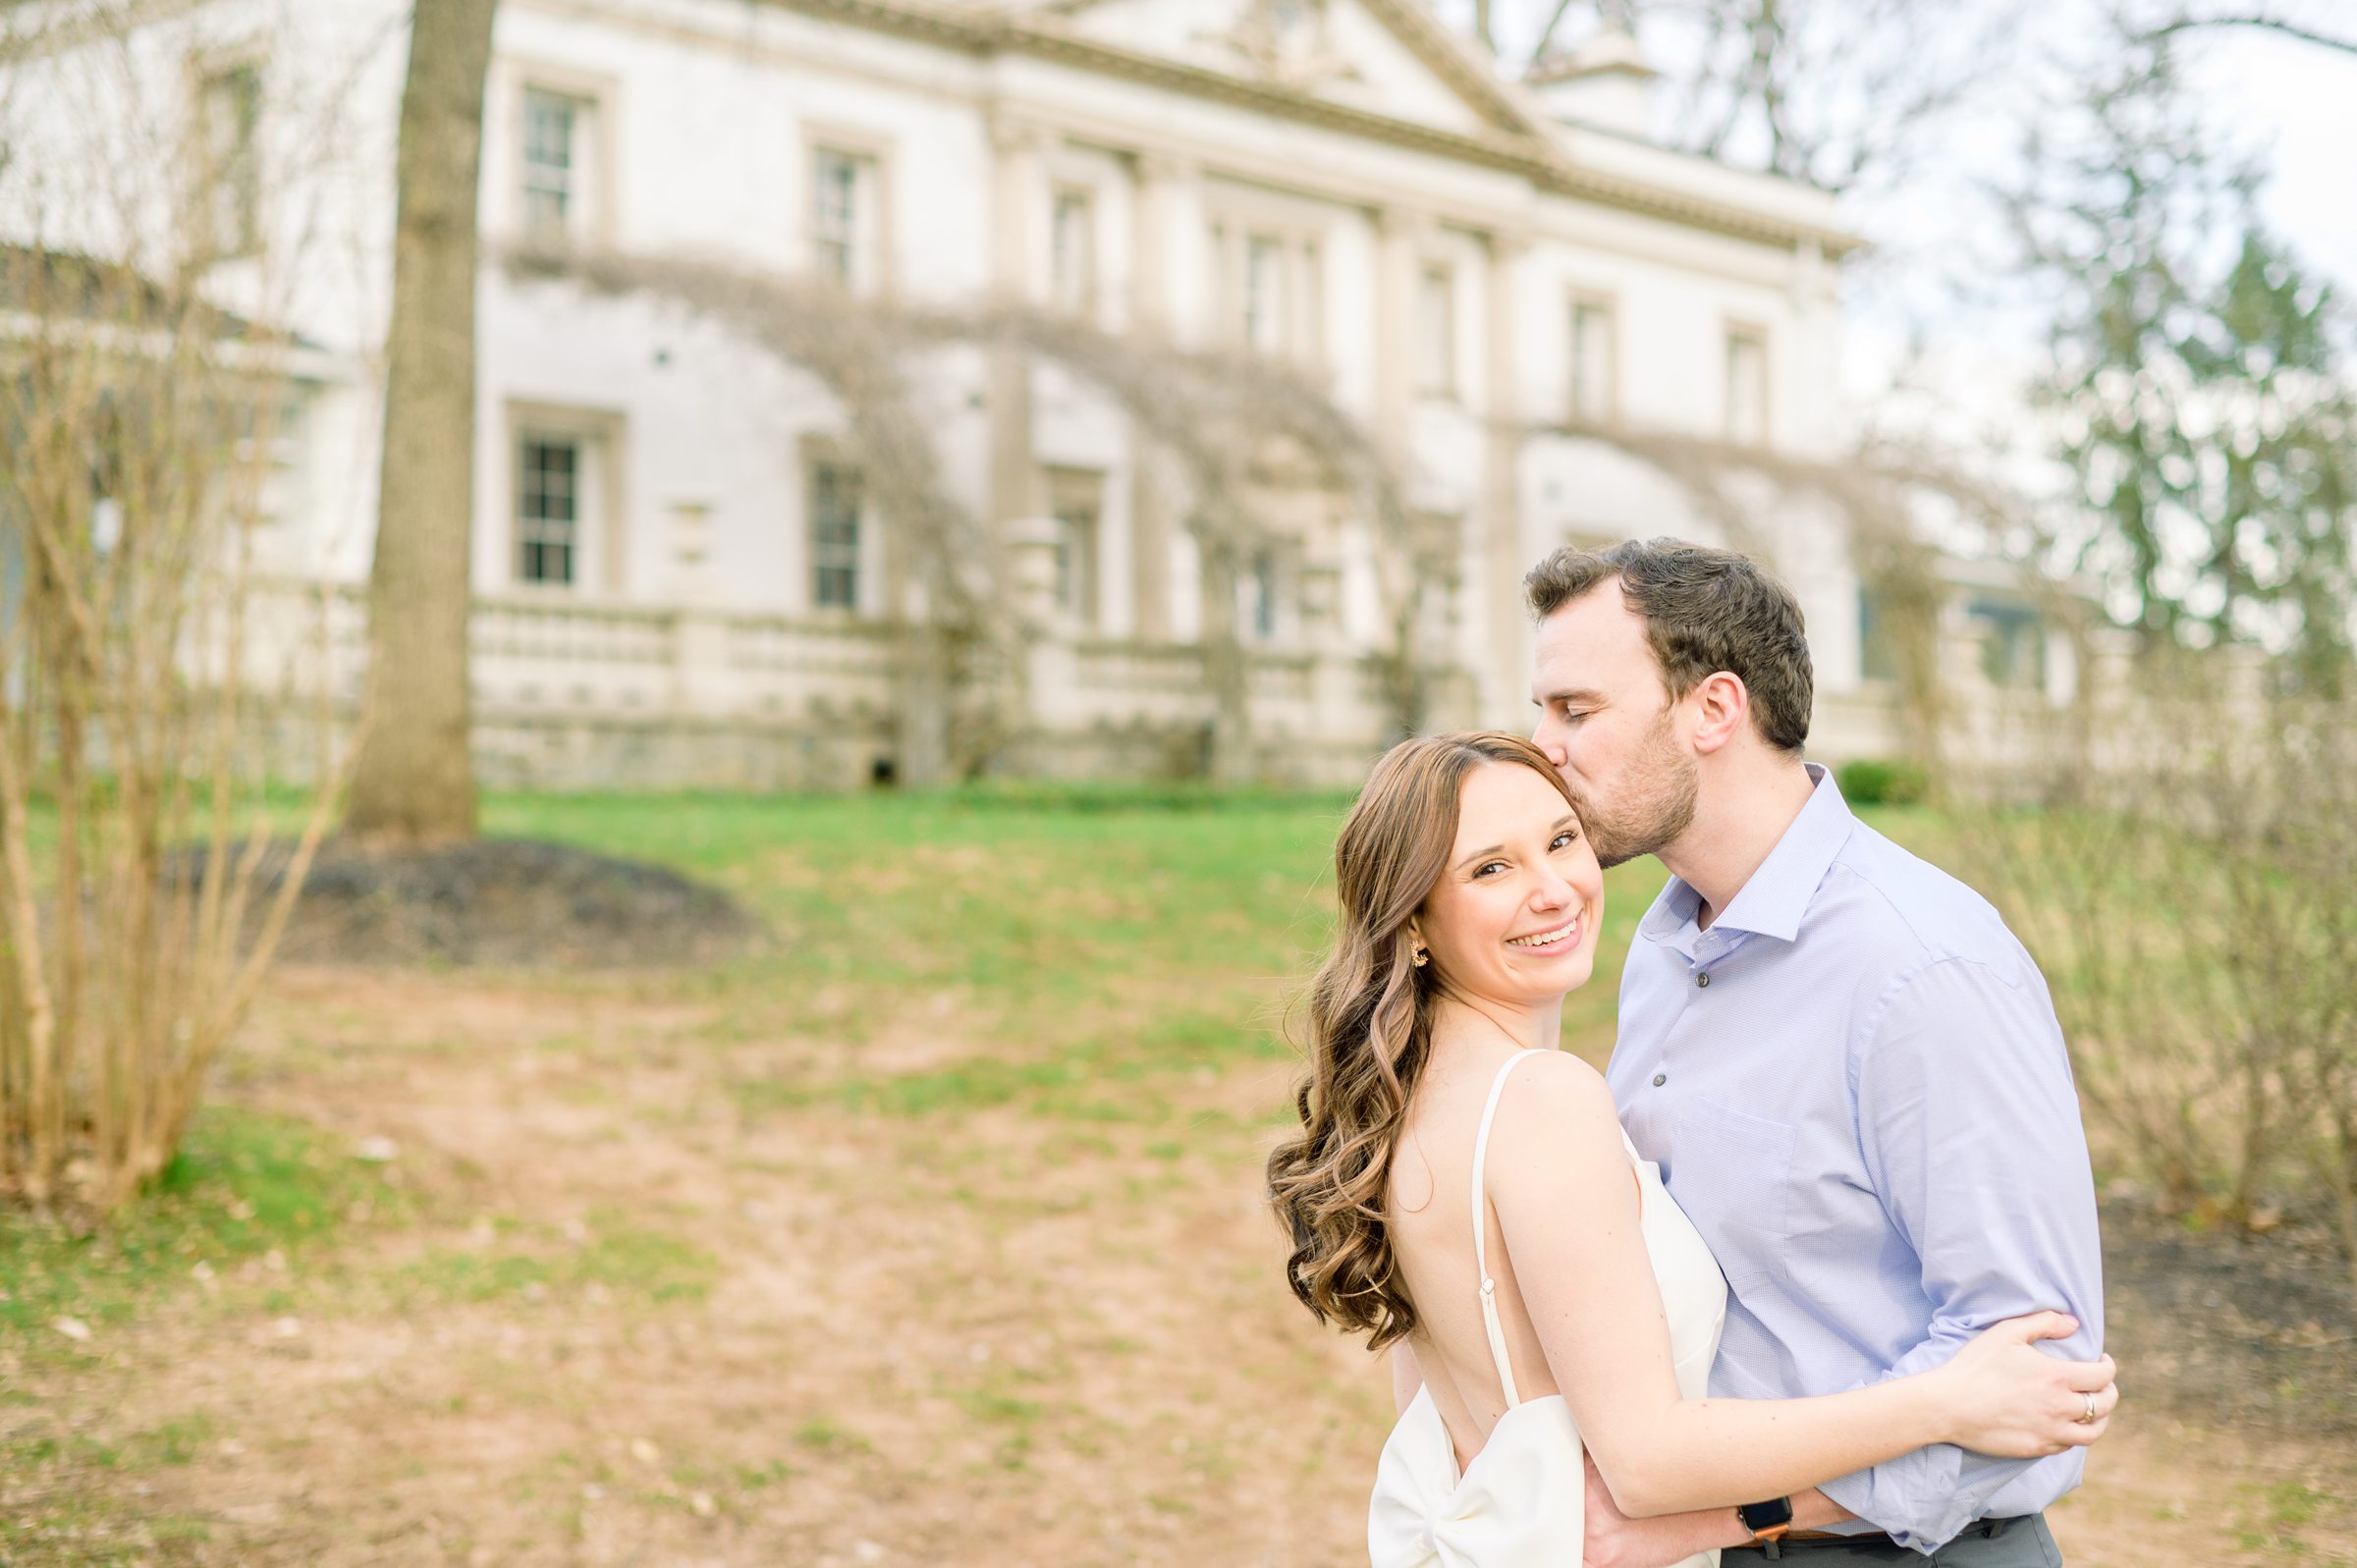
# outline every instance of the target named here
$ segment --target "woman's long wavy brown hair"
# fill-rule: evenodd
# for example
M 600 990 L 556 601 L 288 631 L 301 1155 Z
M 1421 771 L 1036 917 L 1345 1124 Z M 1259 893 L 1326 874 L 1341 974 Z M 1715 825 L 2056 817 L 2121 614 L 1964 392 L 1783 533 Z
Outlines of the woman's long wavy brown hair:
M 1404 741 L 1381 758 L 1342 829 L 1334 854 L 1340 924 L 1332 951 L 1318 970 L 1306 996 L 1308 1069 L 1294 1095 L 1302 1132 L 1275 1148 L 1266 1166 L 1272 1204 L 1293 1242 L 1286 1272 L 1292 1291 L 1319 1320 L 1371 1335 L 1378 1350 L 1413 1329 L 1416 1314 L 1398 1280 L 1383 1203 L 1391 1164 L 1414 1088 L 1427 1059 L 1438 982 L 1433 968 L 1415 966 L 1408 927 L 1446 868 L 1457 833 L 1462 783 L 1478 766 L 1505 763 L 1530 767 L 1572 801 L 1554 766 L 1527 738 L 1502 732 L 1473 732 Z

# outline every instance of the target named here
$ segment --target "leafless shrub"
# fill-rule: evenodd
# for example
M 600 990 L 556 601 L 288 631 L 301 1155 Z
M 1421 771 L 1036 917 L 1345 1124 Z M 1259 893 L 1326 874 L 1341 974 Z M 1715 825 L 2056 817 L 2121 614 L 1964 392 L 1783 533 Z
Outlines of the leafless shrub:
M 286 338 L 208 300 L 198 282 L 220 239 L 219 209 L 140 183 L 188 166 L 177 137 L 140 123 L 125 33 L 105 31 L 95 10 L 31 66 L 49 79 L 9 78 L 15 104 L 67 119 L 77 81 L 123 91 L 103 143 L 117 153 L 72 190 L 33 159 L 5 170 L 9 243 L 0 246 L 0 1196 L 85 1217 L 115 1207 L 172 1159 L 210 1063 L 248 1005 L 329 814 L 332 786 L 316 792 L 279 893 L 256 906 L 254 875 L 277 818 L 259 801 L 260 772 L 239 742 L 261 728 L 262 689 L 249 679 L 244 585 L 252 526 L 266 514 L 277 423 L 288 393 Z M 160 210 L 190 213 L 162 234 L 141 218 Z
M 2349 1254 L 2357 1290 L 2357 990 L 2350 983 L 2357 937 L 2357 714 L 2345 705 L 2266 693 L 2256 661 L 2214 655 L 2146 665 L 2135 701 L 2116 700 L 2091 716 L 2092 742 L 2059 751 L 2029 803 L 1965 815 L 1966 864 L 2040 958 L 2070 1041 L 2081 1096 L 2117 1158 L 2136 1170 L 2171 1209 L 2234 1226 L 2266 1228 L 2275 1193 L 2331 1220 Z

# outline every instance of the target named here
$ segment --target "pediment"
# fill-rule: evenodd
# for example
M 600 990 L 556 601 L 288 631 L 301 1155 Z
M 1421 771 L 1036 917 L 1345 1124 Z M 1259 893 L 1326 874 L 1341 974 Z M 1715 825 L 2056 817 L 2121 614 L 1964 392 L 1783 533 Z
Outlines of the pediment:
M 1093 41 L 1451 133 L 1473 135 L 1500 129 L 1528 130 L 1516 106 L 1498 85 L 1488 65 L 1427 14 L 1418 0 L 1065 0 L 1038 8 L 1063 28 Z

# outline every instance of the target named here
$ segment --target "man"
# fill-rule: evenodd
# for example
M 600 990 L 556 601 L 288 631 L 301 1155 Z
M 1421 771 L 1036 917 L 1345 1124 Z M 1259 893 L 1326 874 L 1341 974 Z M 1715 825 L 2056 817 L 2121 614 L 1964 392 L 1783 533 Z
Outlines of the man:
M 1801 614 L 1791 595 L 1743 555 L 1659 538 L 1589 552 L 1561 550 L 1528 573 L 1539 743 L 1581 802 L 1589 838 L 1607 866 L 1651 852 L 1673 874 L 1631 943 L 1609 1079 L 1629 1136 L 1719 1257 L 1730 1293 L 1712 1393 L 1756 1399 L 1829 1393 L 1936 1366 L 1988 1324 L 2043 1308 L 2068 1312 L 2081 1325 L 2056 1352 L 2094 1360 L 2102 1340 L 2100 1258 L 2092 1178 L 2065 1051 L 2043 976 L 1986 900 L 1852 817 L 1828 771 L 1802 760 L 1814 690 Z M 2041 1511 L 2080 1483 L 2081 1450 L 2033 1461 L 1999 1460 L 1944 1445 L 1748 1508 L 1624 1522 L 1590 1469 L 1590 1564 L 1664 1564 L 1710 1547 L 1754 1546 L 1759 1555 L 1906 1563 L 1924 1554 L 1966 1568 L 2049 1568 L 2058 1560 Z

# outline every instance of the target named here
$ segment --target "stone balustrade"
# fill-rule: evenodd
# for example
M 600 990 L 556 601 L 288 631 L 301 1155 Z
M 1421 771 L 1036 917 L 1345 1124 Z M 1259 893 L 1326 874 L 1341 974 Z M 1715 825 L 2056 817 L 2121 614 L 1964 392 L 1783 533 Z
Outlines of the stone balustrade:
M 898 641 L 891 623 L 843 616 L 780 616 L 708 607 L 649 606 L 532 594 L 479 595 L 471 628 L 477 759 L 486 783 L 556 787 L 852 787 L 889 775 L 896 751 Z M 1016 601 L 1026 630 L 1022 728 L 1005 756 L 1010 770 L 1060 777 L 1189 776 L 1201 772 L 1215 704 L 1199 646 L 1094 636 L 1055 614 L 1049 536 L 1036 528 L 1017 540 Z M 1396 724 L 1379 661 L 1341 638 L 1316 582 L 1296 639 L 1246 651 L 1246 686 L 1258 774 L 1272 782 L 1334 786 L 1357 781 Z M 2097 632 L 2079 669 L 2074 658 L 2028 683 L 2001 680 L 1983 625 L 1960 616 L 1944 624 L 1940 645 L 1941 726 L 1947 763 L 1964 776 L 1993 781 L 2033 768 L 2068 744 L 2080 687 L 2101 704 L 2131 700 L 2133 679 L 2122 634 Z M 364 587 L 278 579 L 257 584 L 248 603 L 246 679 L 293 716 L 324 698 L 343 720 L 357 710 L 367 664 Z M 1880 681 L 1818 695 L 1809 754 L 1824 761 L 1895 756 L 1907 749 L 1897 683 Z M 1470 674 L 1452 668 L 1433 673 L 1426 695 L 1426 729 L 1464 728 L 1476 720 Z
M 890 623 L 847 617 L 793 617 L 711 608 L 643 606 L 531 594 L 478 595 L 471 624 L 475 746 L 485 782 L 551 787 L 850 787 L 873 781 L 894 754 L 896 636 Z M 1022 772 L 1068 777 L 1187 775 L 1200 769 L 1214 705 L 1198 646 L 1091 637 L 1056 622 L 1041 569 L 1021 574 L 1018 590 L 1030 626 L 1024 695 L 1029 724 L 1010 754 Z M 1393 727 L 1380 674 L 1363 655 L 1323 637 L 1326 647 L 1249 649 L 1246 682 L 1262 774 L 1279 783 L 1333 784 L 1354 781 Z M 324 698 L 340 721 L 357 711 L 367 674 L 365 587 L 272 579 L 252 587 L 244 663 L 250 686 L 278 697 L 281 714 L 299 717 Z M 1467 683 L 1442 677 L 1436 720 L 1461 724 L 1469 714 Z

